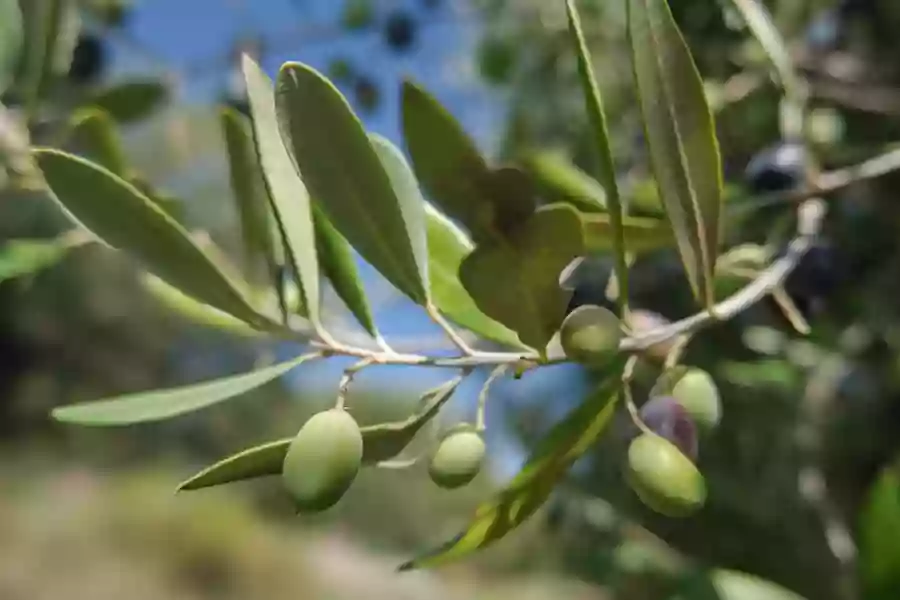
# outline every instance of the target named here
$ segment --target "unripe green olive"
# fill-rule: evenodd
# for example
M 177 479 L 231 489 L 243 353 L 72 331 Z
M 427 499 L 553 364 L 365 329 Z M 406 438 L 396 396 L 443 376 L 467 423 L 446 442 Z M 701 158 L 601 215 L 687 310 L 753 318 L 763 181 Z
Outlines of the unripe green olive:
M 478 432 L 471 429 L 458 429 L 451 432 L 439 443 L 432 456 L 429 465 L 429 474 L 432 480 L 440 487 L 450 489 L 461 487 L 472 481 L 480 471 L 485 455 L 485 444 Z
M 363 451 L 363 440 L 358 423 L 343 409 L 332 409 L 315 414 L 304 424 L 291 443 L 283 463 L 282 476 L 284 485 L 293 497 L 297 510 L 313 512 L 326 510 L 338 502 L 348 489 L 357 475 L 361 464 Z
M 707 493 L 704 478 L 694 464 L 672 443 L 654 434 L 646 433 L 633 440 L 628 451 L 628 465 L 626 478 L 631 487 L 643 503 L 656 512 L 671 517 L 686 517 L 700 509 L 705 502 Z
M 560 343 L 566 355 L 577 362 L 587 365 L 596 365 L 604 362 L 617 351 L 622 337 L 622 331 L 620 322 L 617 316 L 608 309 L 594 305 L 584 305 L 577 308 L 566 317 L 560 329 Z
M 714 381 L 708 373 L 699 369 L 691 369 L 680 378 L 672 388 L 672 395 L 683 407 L 687 413 L 700 429 L 708 431 L 716 427 L 721 419 L 721 401 L 719 393 Z

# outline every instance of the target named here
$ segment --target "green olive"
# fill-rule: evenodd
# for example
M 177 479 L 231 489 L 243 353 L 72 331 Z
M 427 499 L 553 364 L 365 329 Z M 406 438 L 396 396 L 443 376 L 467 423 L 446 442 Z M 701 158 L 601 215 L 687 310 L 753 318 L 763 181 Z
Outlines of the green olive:
M 429 466 L 429 474 L 432 480 L 440 487 L 450 489 L 461 487 L 472 481 L 480 471 L 485 455 L 485 443 L 477 432 L 470 429 L 460 429 L 450 433 L 440 442 L 431 458 Z
M 304 424 L 291 443 L 283 463 L 282 476 L 285 487 L 293 497 L 298 510 L 313 512 L 323 511 L 336 504 L 349 488 L 358 473 L 361 464 L 363 451 L 363 439 L 358 424 L 348 413 L 340 409 L 332 409 L 315 414 Z
M 691 369 L 680 378 L 672 388 L 672 395 L 683 407 L 687 413 L 700 429 L 708 431 L 716 427 L 721 419 L 721 400 L 716 384 L 708 373 L 699 369 Z
M 595 365 L 602 364 L 617 352 L 622 336 L 621 324 L 617 316 L 608 309 L 594 305 L 583 305 L 571 312 L 564 321 L 560 330 L 560 343 L 567 357 L 586 365 Z
M 704 505 L 707 493 L 704 478 L 694 464 L 672 443 L 655 434 L 645 433 L 634 440 L 629 447 L 628 458 L 627 481 L 643 503 L 656 512 L 671 517 L 686 517 L 697 511 Z

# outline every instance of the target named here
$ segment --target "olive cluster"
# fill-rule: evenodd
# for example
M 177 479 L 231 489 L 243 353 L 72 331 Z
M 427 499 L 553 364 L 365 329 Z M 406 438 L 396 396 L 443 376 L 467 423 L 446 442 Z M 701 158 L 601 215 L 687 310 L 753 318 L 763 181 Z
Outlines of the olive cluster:
M 675 367 L 663 375 L 648 400 L 635 415 L 636 430 L 630 438 L 625 471 L 626 480 L 639 499 L 650 508 L 669 517 L 689 516 L 705 504 L 707 491 L 704 478 L 695 464 L 698 452 L 698 433 L 709 432 L 717 426 L 721 418 L 721 400 L 716 385 L 708 373 L 696 368 Z M 594 305 L 584 305 L 572 311 L 564 322 L 560 332 L 560 343 L 567 357 L 589 367 L 596 367 L 605 363 L 618 351 L 623 329 L 618 317 L 608 309 Z
M 363 464 L 365 443 L 361 428 L 353 417 L 342 408 L 334 408 L 314 414 L 301 428 L 289 446 L 282 465 L 282 480 L 299 512 L 321 512 L 334 506 L 349 489 Z M 446 489 L 459 488 L 471 482 L 480 471 L 485 455 L 485 445 L 479 431 L 467 424 L 461 424 L 447 432 L 438 444 L 432 449 L 428 469 L 431 479 L 439 486 Z

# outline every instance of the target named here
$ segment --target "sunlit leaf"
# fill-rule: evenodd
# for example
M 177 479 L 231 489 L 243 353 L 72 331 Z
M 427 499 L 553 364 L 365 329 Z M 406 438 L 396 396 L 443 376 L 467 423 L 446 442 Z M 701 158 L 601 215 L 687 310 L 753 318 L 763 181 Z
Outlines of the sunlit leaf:
M 869 491 L 860 515 L 859 528 L 859 571 L 865 598 L 873 600 L 892 600 L 900 596 L 900 472 L 895 464 L 884 469 Z
M 43 240 L 21 239 L 13 239 L 0 244 L 0 283 L 7 280 L 36 273 L 59 262 L 67 253 L 70 247 L 59 239 Z
M 628 0 L 628 26 L 640 106 L 643 117 L 651 164 L 666 213 L 675 235 L 677 246 L 695 297 L 707 307 L 714 304 L 714 271 L 719 245 L 722 198 L 722 168 L 712 117 L 706 100 L 702 81 L 685 42 L 673 18 L 666 0 Z
M 625 234 L 626 250 L 631 253 L 640 254 L 671 246 L 674 242 L 671 229 L 665 221 L 657 219 L 642 217 L 626 217 L 622 218 Z M 585 249 L 587 253 L 611 250 L 613 246 L 613 231 L 609 215 L 602 213 L 580 214 L 583 229 Z
M 115 128 L 115 124 L 104 111 L 94 108 L 77 110 L 72 116 L 70 121 L 69 142 L 78 154 L 99 164 L 120 177 L 128 178 L 128 168 L 123 149 Z
M 322 272 L 359 323 L 374 338 L 378 333 L 364 287 L 360 278 L 352 249 L 346 240 L 327 218 L 320 206 L 314 202 L 313 213 L 317 248 Z
M 516 333 L 507 327 L 484 314 L 479 308 L 459 279 L 459 268 L 464 258 L 473 251 L 474 246 L 465 233 L 431 204 L 425 203 L 426 210 L 431 294 L 432 300 L 436 307 L 452 321 L 483 337 L 508 346 L 523 347 Z
M 417 85 L 406 81 L 402 91 L 402 120 L 403 134 L 415 176 L 436 206 L 443 212 L 466 228 L 477 243 L 502 238 L 504 232 L 529 217 L 536 207 L 531 181 L 515 168 L 491 169 L 461 125 L 437 100 Z
M 270 211 L 270 201 L 263 177 L 262 170 L 255 147 L 251 124 L 245 116 L 230 108 L 223 108 L 220 112 L 220 119 L 228 155 L 230 180 L 238 211 L 241 232 L 246 254 L 246 268 L 248 273 L 254 274 L 261 263 L 265 265 L 267 270 L 264 280 L 277 287 L 278 266 L 275 256 Z
M 418 433 L 437 413 L 452 396 L 462 379 L 457 377 L 427 392 L 423 397 L 418 411 L 405 420 L 362 427 L 363 443 L 363 465 L 373 465 L 394 458 L 410 444 Z M 195 490 L 233 482 L 279 474 L 292 438 L 275 441 L 240 452 L 205 469 L 179 486 L 179 490 Z
M 566 203 L 542 207 L 521 227 L 510 233 L 507 239 L 493 244 L 482 244 L 463 260 L 459 273 L 461 281 L 482 312 L 505 325 L 517 333 L 521 341 L 541 351 L 562 323 L 571 292 L 560 288 L 559 278 L 563 270 L 577 257 L 584 253 L 582 225 L 576 210 Z
M 0 0 L 0 95 L 6 90 L 13 80 L 22 48 L 24 38 L 22 17 L 18 0 Z
M 315 233 L 309 192 L 280 134 L 272 81 L 252 58 L 245 54 L 243 58 L 243 71 L 251 109 L 255 143 L 272 204 L 272 208 L 283 239 L 286 253 L 297 272 L 306 313 L 314 323 L 318 321 L 320 296 L 318 257 L 315 244 Z
M 308 360 L 315 358 L 319 354 L 308 354 L 299 356 L 285 362 L 246 373 L 222 378 L 207 382 L 180 387 L 125 395 L 108 399 L 60 407 L 52 411 L 53 418 L 59 421 L 89 426 L 119 426 L 163 420 L 199 410 L 241 395 L 274 380 Z
M 619 356 L 608 368 L 605 379 L 580 406 L 574 409 L 543 438 L 516 477 L 496 497 L 477 508 L 474 517 L 464 531 L 448 543 L 401 566 L 400 571 L 431 567 L 454 560 L 484 548 L 505 536 L 533 515 L 548 498 L 556 485 L 571 465 L 591 447 L 605 430 L 615 412 L 617 392 L 621 385 L 620 375 L 625 360 Z
M 318 72 L 303 64 L 286 63 L 278 73 L 276 101 L 280 129 L 312 196 L 320 203 L 329 219 L 354 248 L 391 283 L 415 302 L 424 305 L 427 301 L 427 288 L 416 259 L 416 247 L 410 236 L 404 209 L 393 188 L 391 181 L 359 120 L 346 100 L 334 86 Z
M 147 117 L 162 106 L 168 99 L 168 90 L 164 84 L 158 81 L 151 81 L 130 81 L 103 89 L 83 101 L 83 105 L 99 107 L 111 116 L 117 122 L 127 124 Z
M 193 240 L 181 225 L 133 186 L 105 169 L 86 160 L 54 149 L 36 149 L 34 156 L 49 185 L 48 194 L 73 221 L 80 224 L 109 246 L 127 253 L 142 263 L 145 268 L 190 296 L 263 329 L 276 325 L 251 307 L 244 292 Z
M 576 166 L 558 151 L 531 151 L 523 154 L 522 161 L 535 178 L 539 186 L 551 201 L 563 201 L 571 203 L 581 210 L 591 212 L 606 211 L 605 192 L 599 182 Z

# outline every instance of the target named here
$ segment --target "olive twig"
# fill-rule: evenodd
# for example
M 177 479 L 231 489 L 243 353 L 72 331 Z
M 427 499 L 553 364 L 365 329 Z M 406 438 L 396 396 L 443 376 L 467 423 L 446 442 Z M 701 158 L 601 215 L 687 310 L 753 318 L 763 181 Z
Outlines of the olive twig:
M 772 298 L 778 305 L 785 317 L 794 329 L 802 335 L 809 335 L 812 329 L 794 302 L 787 293 L 783 286 L 779 286 L 772 290 Z
M 654 433 L 643 421 L 635 404 L 632 392 L 630 387 L 634 377 L 634 372 L 637 366 L 639 359 L 639 355 L 633 355 L 628 359 L 623 370 L 622 379 L 622 394 L 626 408 L 634 424 L 644 433 Z
M 365 368 L 377 362 L 372 356 L 359 361 L 345 370 L 339 382 L 336 404 L 336 409 L 343 409 L 345 404 L 346 395 L 353 380 L 358 373 Z
M 486 405 L 491 387 L 496 381 L 504 375 L 509 365 L 504 364 L 495 368 L 490 374 L 483 385 L 477 400 L 476 425 L 476 431 L 485 431 L 485 421 Z
M 426 305 L 426 310 L 430 318 L 439 326 L 458 349 L 466 356 L 474 356 L 479 353 L 471 348 L 468 343 L 464 340 L 451 324 L 447 321 L 436 307 L 430 301 Z

